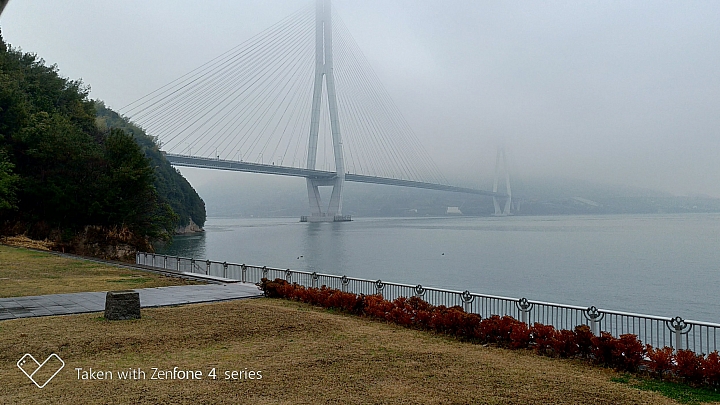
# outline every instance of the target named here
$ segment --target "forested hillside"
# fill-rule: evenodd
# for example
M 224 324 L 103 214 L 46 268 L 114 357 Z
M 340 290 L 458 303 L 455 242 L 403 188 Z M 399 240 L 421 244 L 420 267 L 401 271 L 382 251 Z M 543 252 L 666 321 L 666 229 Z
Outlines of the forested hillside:
M 111 244 L 120 239 L 126 244 L 147 248 L 150 240 L 169 237 L 178 225 L 185 225 L 191 216 L 196 223 L 203 225 L 205 218 L 204 204 L 189 184 L 163 158 L 154 140 L 101 104 L 88 99 L 89 88 L 80 82 L 60 77 L 57 66 L 49 66 L 34 54 L 24 53 L 7 45 L 0 34 L 0 216 L 3 234 L 23 233 L 35 238 L 50 238 L 63 247 L 102 243 Z
M 144 153 L 150 160 L 155 173 L 154 185 L 162 201 L 168 203 L 172 209 L 179 217 L 177 226 L 184 227 L 188 225 L 190 218 L 202 228 L 206 219 L 206 214 L 204 202 L 185 178 L 174 168 L 170 164 L 159 149 L 157 141 L 148 135 L 141 129 L 114 111 L 109 109 L 101 102 L 96 101 L 95 105 L 97 113 L 97 124 L 100 129 L 108 128 L 121 129 L 132 136 L 139 145 Z

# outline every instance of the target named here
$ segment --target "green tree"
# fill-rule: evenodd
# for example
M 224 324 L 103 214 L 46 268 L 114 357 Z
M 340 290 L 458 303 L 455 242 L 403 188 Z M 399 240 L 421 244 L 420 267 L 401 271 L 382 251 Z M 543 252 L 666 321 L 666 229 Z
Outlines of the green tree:
M 0 153 L 0 212 L 16 208 L 16 195 L 17 185 L 19 177 L 13 173 L 13 164 L 7 160 L 5 153 Z
M 150 160 L 146 158 L 132 136 L 119 129 L 112 129 L 104 141 L 104 155 L 107 166 L 106 181 L 103 193 L 104 203 L 102 207 L 105 211 L 105 223 L 112 225 L 120 225 L 129 227 L 134 232 L 155 237 L 165 236 L 168 231 L 172 231 L 171 227 L 176 217 L 164 204 L 159 203 L 156 189 L 153 185 L 154 173 L 149 164 Z
M 144 130 L 105 106 L 101 101 L 96 101 L 95 106 L 97 113 L 96 124 L 102 130 L 108 128 L 119 128 L 132 135 L 135 140 L 140 146 L 143 152 L 150 160 L 155 172 L 154 185 L 157 191 L 161 202 L 169 205 L 172 211 L 177 214 L 175 224 L 172 228 L 178 225 L 185 226 L 189 223 L 190 217 L 198 226 L 203 226 L 206 219 L 205 203 L 185 178 L 174 168 L 170 164 L 160 150 L 157 139 L 146 134 Z
M 93 138 L 75 126 L 68 117 L 57 113 L 52 114 L 42 111 L 31 115 L 27 125 L 19 130 L 12 139 L 17 172 L 20 176 L 18 195 L 23 219 L 31 222 L 44 221 L 61 228 L 69 227 L 76 228 L 91 223 L 91 219 L 96 213 L 103 162 L 100 147 Z

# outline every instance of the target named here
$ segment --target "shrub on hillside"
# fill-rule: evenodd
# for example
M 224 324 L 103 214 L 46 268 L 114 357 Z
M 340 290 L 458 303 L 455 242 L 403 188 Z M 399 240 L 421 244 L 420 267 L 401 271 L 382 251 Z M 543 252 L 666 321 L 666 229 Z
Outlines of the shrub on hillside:
M 596 362 L 603 365 L 611 367 L 613 366 L 613 350 L 617 339 L 609 333 L 605 332 L 601 332 L 600 336 L 594 336 L 591 338 L 592 346 L 592 353 Z
M 613 362 L 616 368 L 628 371 L 636 371 L 643 360 L 646 353 L 645 349 L 641 342 L 635 334 L 623 334 L 616 341 L 613 350 Z
M 540 323 L 536 323 L 532 326 L 531 331 L 532 337 L 535 344 L 535 350 L 537 354 L 547 355 L 551 354 L 552 346 L 554 339 L 555 334 L 555 330 L 553 326 L 549 325 L 545 325 Z
M 510 334 L 510 347 L 514 349 L 525 349 L 529 347 L 532 341 L 531 330 L 526 323 L 520 322 L 514 326 Z
M 262 278 L 260 286 L 264 293 L 264 296 L 270 298 L 287 298 L 286 292 L 283 287 L 289 283 L 284 280 L 277 278 L 273 281 L 271 281 L 266 278 Z
M 702 362 L 702 371 L 705 378 L 707 384 L 712 386 L 716 386 L 720 385 L 720 355 L 717 350 L 710 353 Z
M 678 350 L 675 354 L 675 359 L 676 365 L 674 370 L 678 377 L 689 383 L 696 384 L 702 382 L 703 378 L 703 369 L 702 367 L 704 360 L 703 356 L 697 354 L 690 350 Z
M 590 327 L 586 325 L 579 325 L 574 328 L 575 340 L 579 354 L 584 357 L 589 357 L 592 352 L 592 337 L 594 336 L 590 329 Z
M 556 355 L 566 358 L 573 357 L 579 353 L 579 349 L 577 343 L 576 335 L 573 331 L 567 330 L 557 330 L 554 335 L 554 338 L 551 344 L 552 348 Z
M 649 360 L 647 366 L 648 371 L 656 377 L 661 378 L 668 372 L 672 371 L 674 364 L 674 356 L 673 349 L 669 347 L 658 348 L 654 348 L 650 345 L 646 345 L 646 350 Z
M 513 338 L 513 331 L 516 330 L 515 335 L 520 340 L 517 344 L 518 348 L 523 346 L 526 347 L 530 342 L 530 337 L 529 332 L 525 324 L 508 316 L 502 316 L 494 315 L 481 321 L 478 336 L 481 341 L 491 343 L 495 343 L 503 345 L 511 345 Z

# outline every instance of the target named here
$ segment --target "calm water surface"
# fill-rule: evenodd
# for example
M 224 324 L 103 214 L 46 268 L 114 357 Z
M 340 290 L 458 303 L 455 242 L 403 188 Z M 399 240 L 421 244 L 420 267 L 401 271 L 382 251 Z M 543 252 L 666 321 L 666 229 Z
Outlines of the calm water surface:
M 578 216 L 482 218 L 458 217 L 430 218 L 361 218 L 349 223 L 300 223 L 297 218 L 268 219 L 208 218 L 203 235 L 176 237 L 174 244 L 159 248 L 160 253 L 231 262 L 310 271 L 439 287 L 538 300 L 666 316 L 720 323 L 720 214 L 698 214 L 694 215 Z

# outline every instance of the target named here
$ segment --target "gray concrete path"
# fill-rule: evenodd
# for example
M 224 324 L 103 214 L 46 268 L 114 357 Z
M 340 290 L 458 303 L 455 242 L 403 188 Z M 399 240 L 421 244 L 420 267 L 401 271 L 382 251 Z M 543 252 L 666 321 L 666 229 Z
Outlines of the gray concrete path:
M 14 319 L 29 317 L 63 315 L 104 311 L 106 292 L 82 292 L 74 293 L 5 298 L 0 298 L 0 320 Z M 255 285 L 244 283 L 233 283 L 231 284 L 216 284 L 158 287 L 154 288 L 136 289 L 140 294 L 141 308 L 189 304 L 193 303 L 212 302 L 258 297 L 263 294 Z

